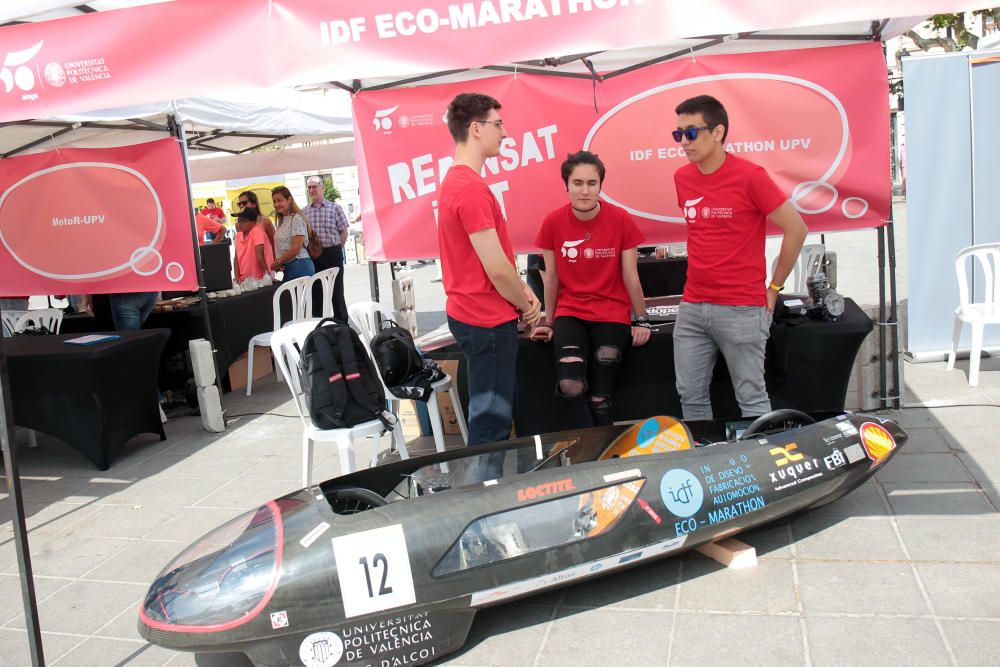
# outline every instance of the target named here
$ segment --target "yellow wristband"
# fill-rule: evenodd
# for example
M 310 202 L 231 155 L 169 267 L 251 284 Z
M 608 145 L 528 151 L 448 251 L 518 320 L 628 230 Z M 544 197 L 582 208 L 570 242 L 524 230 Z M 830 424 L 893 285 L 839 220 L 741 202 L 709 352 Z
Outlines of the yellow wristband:
M 772 281 L 769 286 L 769 288 L 774 290 L 775 291 L 780 293 L 784 289 L 784 285 L 780 285 L 776 284 Z

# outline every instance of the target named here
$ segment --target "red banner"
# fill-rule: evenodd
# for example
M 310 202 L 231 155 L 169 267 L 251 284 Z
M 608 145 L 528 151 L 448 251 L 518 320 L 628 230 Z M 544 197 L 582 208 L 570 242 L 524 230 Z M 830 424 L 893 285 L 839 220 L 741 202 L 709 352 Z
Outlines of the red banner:
M 181 151 L 175 139 L 165 139 L 149 143 L 109 149 L 64 149 L 3 160 L 0 185 L 0 296 L 20 296 L 34 294 L 83 294 L 195 289 L 197 285 L 188 199 Z
M 686 59 L 646 68 L 598 84 L 595 92 L 591 81 L 519 74 L 453 84 L 362 93 L 355 97 L 354 108 L 366 249 L 369 258 L 384 260 L 438 256 L 435 222 L 438 187 L 453 158 L 454 146 L 443 119 L 449 102 L 459 92 L 480 92 L 498 98 L 508 135 L 498 156 L 487 161 L 483 174 L 505 211 L 516 251 L 531 251 L 537 228 L 546 213 L 567 201 L 559 166 L 568 153 L 585 148 L 597 153 L 608 167 L 602 197 L 631 211 L 650 244 L 682 240 L 687 236 L 684 218 L 678 206 L 672 176 L 688 160 L 669 134 L 676 127 L 675 105 L 698 94 L 712 94 L 725 104 L 731 121 L 726 149 L 766 168 L 800 211 L 812 231 L 823 232 L 873 227 L 884 223 L 890 206 L 889 136 L 885 63 L 879 43 L 848 46 Z
M 302 85 L 320 82 L 418 75 L 433 72 L 609 50 L 657 46 L 673 40 L 704 35 L 725 35 L 763 30 L 805 28 L 898 16 L 918 16 L 969 8 L 956 0 L 875 0 L 841 3 L 812 3 L 799 0 L 702 0 L 697 4 L 647 0 L 425 0 L 416 7 L 401 10 L 399 0 L 176 0 L 162 3 L 0 28 L 0 122 L 111 108 L 185 97 L 220 96 L 242 88 Z

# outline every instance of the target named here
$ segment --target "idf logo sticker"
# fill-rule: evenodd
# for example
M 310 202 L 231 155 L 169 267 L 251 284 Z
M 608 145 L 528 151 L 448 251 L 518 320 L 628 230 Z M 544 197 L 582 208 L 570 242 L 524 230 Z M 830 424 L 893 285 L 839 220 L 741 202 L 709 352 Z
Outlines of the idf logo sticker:
M 678 517 L 683 518 L 692 516 L 701 508 L 704 497 L 704 490 L 696 476 L 684 469 L 672 469 L 662 477 L 660 487 L 661 497 L 668 510 Z
M 885 461 L 896 447 L 895 442 L 891 435 L 880 425 L 871 422 L 867 422 L 861 425 L 860 431 L 861 441 L 869 457 L 875 466 L 879 465 Z

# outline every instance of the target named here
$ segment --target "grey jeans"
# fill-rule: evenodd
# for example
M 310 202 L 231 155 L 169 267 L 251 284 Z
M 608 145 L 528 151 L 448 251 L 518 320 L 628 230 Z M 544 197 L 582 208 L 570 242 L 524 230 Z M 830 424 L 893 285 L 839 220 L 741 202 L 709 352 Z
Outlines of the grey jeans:
M 744 416 L 755 416 L 767 413 L 771 409 L 764 378 L 765 343 L 769 335 L 772 314 L 763 306 L 730 306 L 707 303 L 695 303 L 681 302 L 673 333 L 674 357 L 677 389 L 681 399 L 684 419 L 697 420 L 713 418 L 709 389 L 718 352 L 723 353 L 733 384 L 736 398 Z

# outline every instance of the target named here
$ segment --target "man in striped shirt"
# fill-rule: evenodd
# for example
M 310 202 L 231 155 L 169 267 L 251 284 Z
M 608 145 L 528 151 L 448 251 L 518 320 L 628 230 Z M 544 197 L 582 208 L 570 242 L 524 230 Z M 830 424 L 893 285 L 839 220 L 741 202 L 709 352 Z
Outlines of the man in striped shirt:
M 322 254 L 313 260 L 317 272 L 335 267 L 340 268 L 335 282 L 333 300 L 335 317 L 341 322 L 349 322 L 344 292 L 344 265 L 343 247 L 348 235 L 348 220 L 343 210 L 339 205 L 324 198 L 325 187 L 322 179 L 318 176 L 312 176 L 307 181 L 307 189 L 311 200 L 309 205 L 303 209 L 310 225 L 317 235 L 323 248 Z

